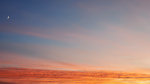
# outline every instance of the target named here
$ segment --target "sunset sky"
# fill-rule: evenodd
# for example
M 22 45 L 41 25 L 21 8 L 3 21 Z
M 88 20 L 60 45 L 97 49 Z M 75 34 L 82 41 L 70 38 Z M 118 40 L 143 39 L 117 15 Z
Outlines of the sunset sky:
M 128 71 L 146 71 L 150 70 L 150 0 L 1 0 L 0 3 L 0 67 L 19 67 L 36 68 L 45 69 L 68 70 L 105 70 Z

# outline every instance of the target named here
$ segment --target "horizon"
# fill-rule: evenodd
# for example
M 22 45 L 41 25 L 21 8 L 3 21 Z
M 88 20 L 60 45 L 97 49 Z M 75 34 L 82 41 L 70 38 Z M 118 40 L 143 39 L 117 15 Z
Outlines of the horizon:
M 48 70 L 38 69 L 16 68 L 0 68 L 0 83 L 3 84 L 38 84 L 56 84 L 60 83 L 65 84 L 86 84 L 84 83 L 93 84 L 117 84 L 115 83 L 124 84 L 128 84 L 132 83 L 137 84 L 149 84 L 150 74 L 132 73 L 122 72 L 118 72 L 102 71 L 98 72 L 92 71 L 75 71 L 57 70 Z

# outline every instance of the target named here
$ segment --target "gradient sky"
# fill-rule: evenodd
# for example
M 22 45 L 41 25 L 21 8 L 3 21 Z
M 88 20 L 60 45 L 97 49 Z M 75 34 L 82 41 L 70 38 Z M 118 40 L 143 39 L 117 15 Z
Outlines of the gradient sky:
M 0 3 L 0 67 L 27 67 L 32 68 L 53 69 L 76 70 L 121 70 L 125 71 L 130 70 L 143 70 L 145 71 L 150 69 L 150 23 L 149 25 L 150 19 L 150 1 L 148 0 L 1 0 Z

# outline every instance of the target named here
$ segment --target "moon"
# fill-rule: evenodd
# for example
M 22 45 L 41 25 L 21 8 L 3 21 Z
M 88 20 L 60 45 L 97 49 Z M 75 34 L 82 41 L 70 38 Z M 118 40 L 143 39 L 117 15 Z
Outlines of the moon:
M 7 16 L 7 20 L 11 19 L 10 18 L 10 16 Z

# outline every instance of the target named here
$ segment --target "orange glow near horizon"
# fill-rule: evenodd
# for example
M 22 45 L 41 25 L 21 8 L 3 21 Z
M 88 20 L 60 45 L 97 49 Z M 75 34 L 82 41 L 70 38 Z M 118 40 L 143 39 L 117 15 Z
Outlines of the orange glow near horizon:
M 130 83 L 139 84 L 149 84 L 150 82 L 150 74 L 141 74 L 133 73 L 115 72 L 102 71 L 96 72 L 87 72 L 89 71 L 82 72 L 78 71 L 74 71 L 52 70 L 46 70 L 34 69 L 16 68 L 1 68 L 0 71 L 0 83 L 5 83 L 9 82 L 11 84 L 11 83 L 22 84 L 132 84 Z

